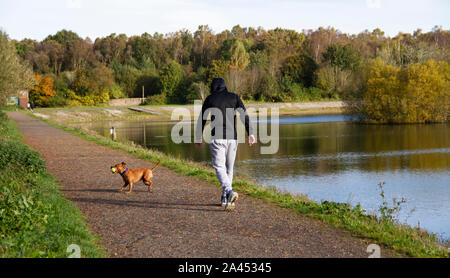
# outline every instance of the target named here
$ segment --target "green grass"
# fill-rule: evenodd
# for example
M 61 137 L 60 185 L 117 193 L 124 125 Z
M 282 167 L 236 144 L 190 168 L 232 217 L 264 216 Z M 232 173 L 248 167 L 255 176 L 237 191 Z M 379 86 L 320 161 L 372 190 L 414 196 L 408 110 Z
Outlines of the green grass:
M 329 224 L 349 231 L 355 236 L 366 238 L 392 249 L 399 253 L 414 257 L 438 257 L 449 258 L 450 254 L 447 248 L 437 242 L 436 236 L 423 230 L 400 224 L 388 216 L 382 218 L 366 214 L 360 206 L 352 207 L 348 204 L 331 202 L 326 201 L 321 203 L 314 202 L 302 195 L 293 195 L 271 188 L 258 185 L 250 181 L 237 177 L 232 187 L 241 193 L 270 202 L 284 208 L 290 209 L 313 218 L 319 219 Z M 49 124 L 87 140 L 110 148 L 127 152 L 137 157 L 154 163 L 160 160 L 162 165 L 167 167 L 178 173 L 186 176 L 200 178 L 217 185 L 219 182 L 213 170 L 201 164 L 172 156 L 152 149 L 147 149 L 129 142 L 112 141 L 108 138 L 94 134 L 88 130 L 75 129 L 44 120 Z
M 56 181 L 46 170 L 45 164 L 38 153 L 23 143 L 23 137 L 15 124 L 7 118 L 6 114 L 0 110 L 0 162 L 2 166 L 0 170 L 0 258 L 10 257 L 14 258 L 21 257 L 42 257 L 46 258 L 61 257 L 68 257 L 67 248 L 70 244 L 76 244 L 80 246 L 81 252 L 81 257 L 106 257 L 106 253 L 98 244 L 98 238 L 90 233 L 84 221 L 84 217 L 76 207 L 63 196 Z

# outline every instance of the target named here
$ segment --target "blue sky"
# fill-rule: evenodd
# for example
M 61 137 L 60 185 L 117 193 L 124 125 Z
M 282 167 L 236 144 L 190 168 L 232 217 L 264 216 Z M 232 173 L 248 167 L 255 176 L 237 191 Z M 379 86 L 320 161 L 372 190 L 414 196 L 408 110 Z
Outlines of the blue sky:
M 450 0 L 430 0 L 426 1 L 410 0 L 345 0 L 341 1 L 321 0 L 217 0 L 213 1 L 203 0 L 166 0 L 162 1 L 124 0 L 45 0 L 37 1 L 15 0 L 0 0 L 0 28 L 7 32 L 12 39 L 30 38 L 40 40 L 62 29 L 66 29 L 74 31 L 84 38 L 89 37 L 93 39 L 106 36 L 112 33 L 124 33 L 128 35 L 139 35 L 145 32 L 152 34 L 156 32 L 163 33 L 174 32 L 184 28 L 194 32 L 199 25 L 209 25 L 217 34 L 238 24 L 244 27 L 261 27 L 268 29 L 279 27 L 300 31 L 304 29 L 315 29 L 321 26 L 332 26 L 346 33 L 358 33 L 366 29 L 371 30 L 378 27 L 391 36 L 395 36 L 399 31 L 411 33 L 419 27 L 425 32 L 430 31 L 436 24 L 448 30 L 450 25 Z

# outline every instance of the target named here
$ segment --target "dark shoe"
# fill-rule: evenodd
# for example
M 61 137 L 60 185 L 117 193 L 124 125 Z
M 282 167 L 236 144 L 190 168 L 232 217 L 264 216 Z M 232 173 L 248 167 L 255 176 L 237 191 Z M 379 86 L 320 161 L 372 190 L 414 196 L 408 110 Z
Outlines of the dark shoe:
M 227 204 L 227 198 L 224 194 L 221 198 L 221 201 L 220 206 L 223 208 L 225 208 Z

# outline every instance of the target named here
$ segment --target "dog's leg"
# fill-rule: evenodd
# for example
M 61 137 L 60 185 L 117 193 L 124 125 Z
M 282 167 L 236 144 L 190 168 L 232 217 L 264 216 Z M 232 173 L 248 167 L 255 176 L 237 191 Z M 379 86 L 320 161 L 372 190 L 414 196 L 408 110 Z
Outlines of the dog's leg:
M 118 191 L 118 192 L 122 192 L 128 185 L 128 183 L 125 183 Z
M 134 183 L 129 183 L 129 190 L 126 192 L 124 192 L 128 194 L 132 192 L 133 184 Z
M 144 183 L 145 184 L 147 185 L 147 188 L 149 192 L 151 192 L 151 188 L 153 184 L 154 183 L 150 180 L 145 180 Z

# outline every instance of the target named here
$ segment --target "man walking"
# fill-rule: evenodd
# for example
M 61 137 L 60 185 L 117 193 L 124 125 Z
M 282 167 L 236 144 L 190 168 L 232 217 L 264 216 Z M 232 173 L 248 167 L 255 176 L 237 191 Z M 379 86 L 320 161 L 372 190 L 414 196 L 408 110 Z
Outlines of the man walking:
M 248 135 L 248 142 L 251 147 L 256 142 L 246 109 L 239 96 L 228 91 L 222 78 L 213 78 L 211 85 L 211 93 L 205 100 L 202 106 L 202 112 L 198 120 L 195 138 L 196 148 L 201 146 L 203 130 L 208 116 L 211 112 L 211 138 L 210 149 L 212 157 L 212 163 L 222 187 L 221 205 L 228 211 L 233 210 L 238 197 L 238 193 L 233 191 L 232 187 L 233 171 L 237 148 L 236 111 L 240 111 L 240 118 L 243 122 Z

